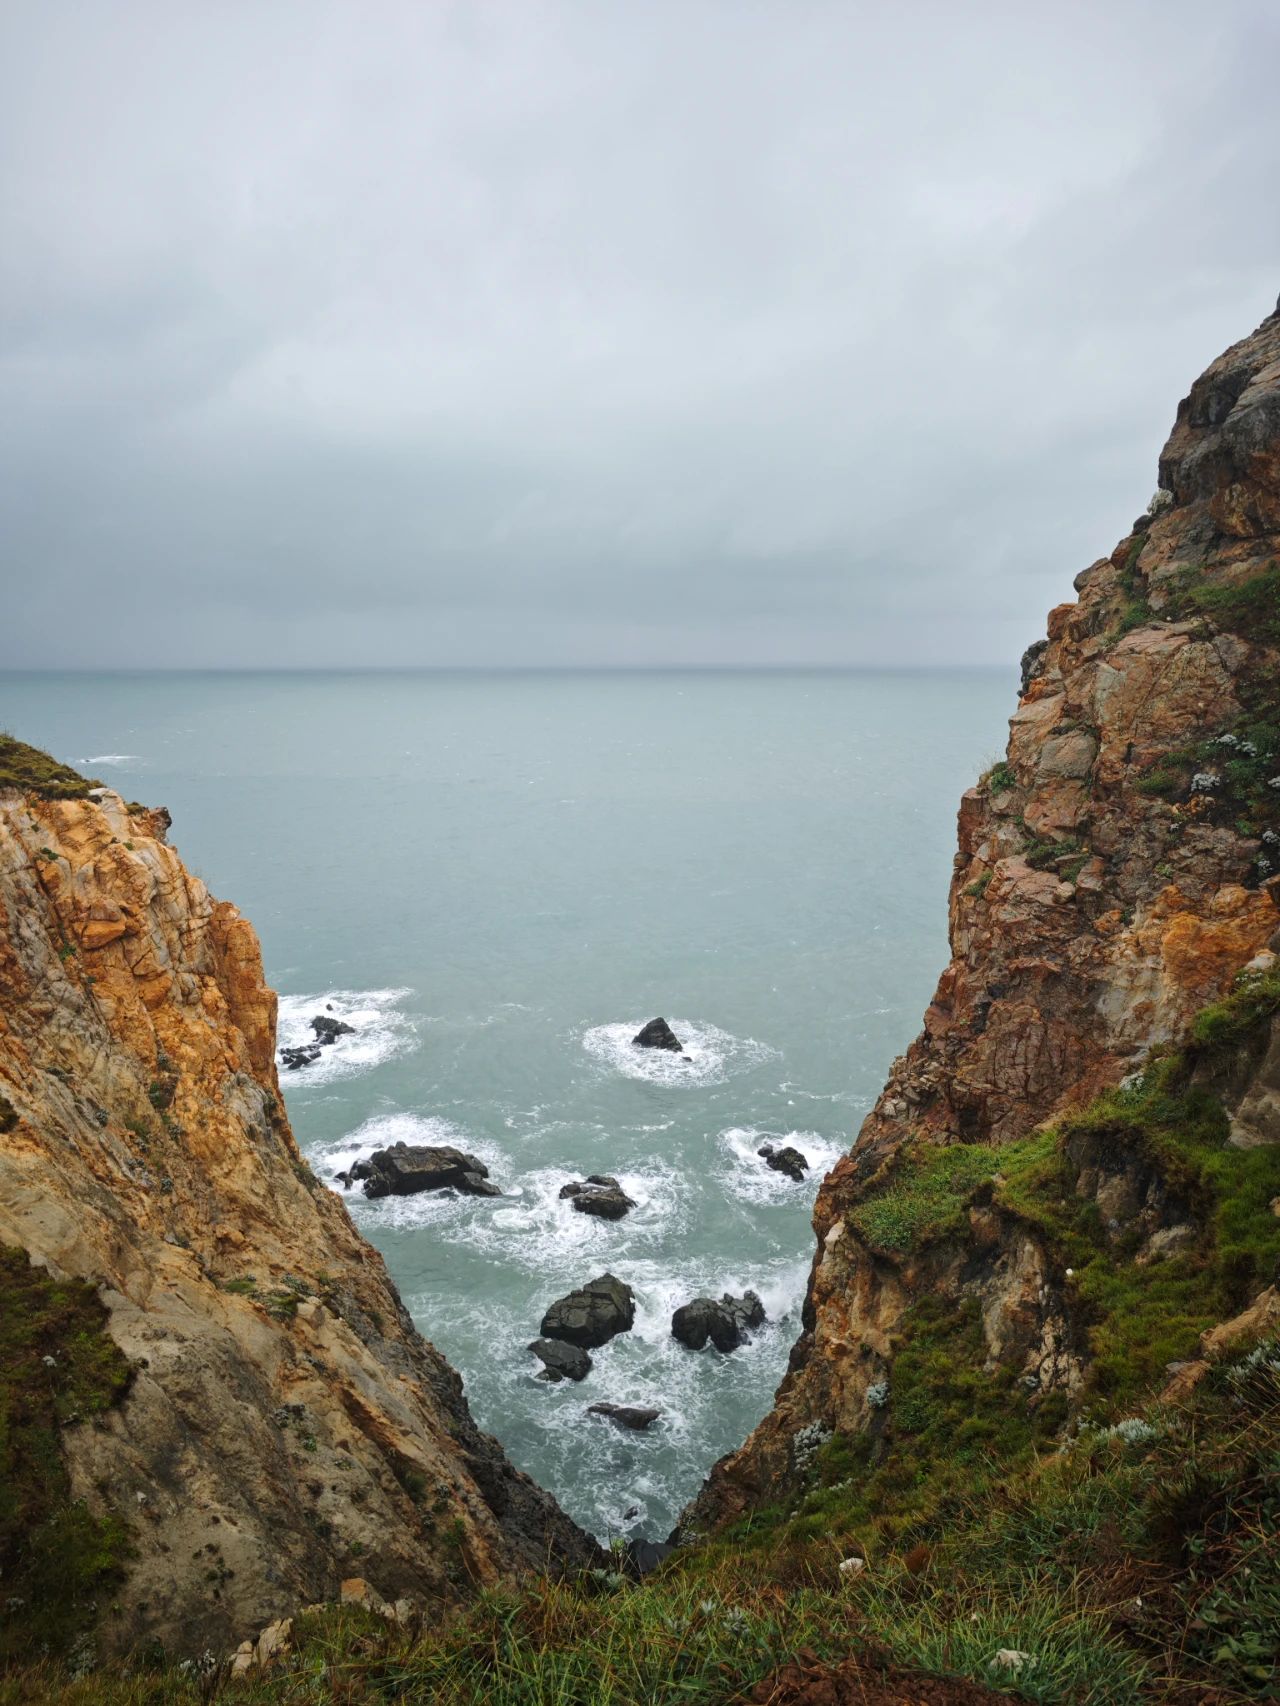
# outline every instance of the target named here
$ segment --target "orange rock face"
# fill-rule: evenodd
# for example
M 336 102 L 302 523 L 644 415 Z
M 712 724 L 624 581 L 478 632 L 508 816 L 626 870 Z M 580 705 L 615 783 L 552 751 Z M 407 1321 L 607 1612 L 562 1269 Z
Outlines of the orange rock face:
M 93 799 L 50 802 L 0 794 L 0 1092 L 11 1111 L 0 1134 L 0 1239 L 56 1272 L 95 1283 L 109 1310 L 109 1330 L 137 1370 L 121 1407 L 63 1435 L 76 1496 L 125 1519 L 136 1553 L 116 1603 L 100 1621 L 101 1639 L 126 1648 L 155 1637 L 179 1652 L 228 1651 L 243 1634 L 304 1604 L 335 1597 L 354 1557 L 381 1594 L 447 1604 L 525 1568 L 596 1560 L 596 1549 L 471 1421 L 458 1377 L 413 1327 L 378 1254 L 357 1234 L 339 1200 L 311 1176 L 288 1126 L 274 1067 L 276 1009 L 253 930 L 232 905 L 214 900 L 163 839 L 168 814 L 128 811 L 120 797 L 101 789 Z
M 690 1530 L 716 1524 L 787 1479 L 791 1439 L 799 1427 L 851 1428 L 865 1424 L 867 1384 L 884 1376 L 886 1347 L 908 1299 L 924 1293 L 979 1302 L 989 1355 L 1018 1360 L 1030 1381 L 1071 1388 L 1082 1372 L 1037 1254 L 1010 1226 L 977 1228 L 963 1265 L 869 1251 L 852 1231 L 849 1213 L 910 1145 L 1011 1141 L 1122 1078 L 1153 1044 L 1180 1036 L 1198 1010 L 1228 989 L 1239 970 L 1277 937 L 1276 873 L 1280 871 L 1280 783 L 1259 770 L 1257 728 L 1280 722 L 1280 316 L 1274 316 L 1209 368 L 1184 402 L 1161 458 L 1158 497 L 1120 546 L 1077 576 L 1078 600 L 1051 612 L 1046 640 L 1029 651 L 1004 763 L 962 798 L 950 906 L 951 956 L 914 1045 L 892 1066 L 887 1085 L 848 1154 L 825 1180 L 814 1216 L 819 1241 L 800 1340 L 772 1411 L 742 1450 L 723 1461 L 685 1519 Z M 1272 1130 L 1274 1094 L 1267 1090 L 1247 1123 L 1252 1133 Z

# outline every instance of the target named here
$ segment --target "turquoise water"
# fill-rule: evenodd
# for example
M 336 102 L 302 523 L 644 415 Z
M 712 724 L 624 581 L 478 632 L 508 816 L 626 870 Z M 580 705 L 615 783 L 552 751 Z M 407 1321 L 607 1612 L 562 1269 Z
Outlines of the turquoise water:
M 217 894 L 234 900 L 261 932 L 268 977 L 281 994 L 281 1042 L 300 1040 L 327 1003 L 358 1028 L 307 1070 L 282 1075 L 294 1129 L 321 1177 L 394 1138 L 453 1140 L 488 1162 L 503 1199 L 346 1199 L 360 1228 L 384 1253 L 416 1322 L 461 1370 L 478 1420 L 584 1524 L 602 1536 L 664 1533 L 713 1460 L 740 1441 L 766 1409 L 798 1329 L 817 1177 L 848 1144 L 894 1056 L 910 1041 L 946 956 L 946 898 L 959 793 L 1002 746 L 1013 683 L 999 672 L 825 674 L 490 674 L 56 675 L 0 677 L 0 725 L 174 815 L 172 841 Z M 586 1382 L 548 1387 L 526 1349 L 550 1300 L 605 1269 L 635 1286 L 637 1327 L 598 1352 Z M 730 1356 L 687 1352 L 668 1337 L 671 1309 L 695 1295 L 752 1286 L 771 1317 L 752 1345 Z M 561 1183 L 591 1171 L 616 1173 L 639 1205 L 622 1223 L 595 1222 L 556 1198 Z M 599 1399 L 661 1406 L 665 1415 L 646 1435 L 623 1434 L 584 1412 Z M 692 1065 L 631 1050 L 629 1035 L 658 1013 L 689 1043 Z M 766 1134 L 795 1143 L 816 1165 L 804 1186 L 768 1171 L 754 1153 Z

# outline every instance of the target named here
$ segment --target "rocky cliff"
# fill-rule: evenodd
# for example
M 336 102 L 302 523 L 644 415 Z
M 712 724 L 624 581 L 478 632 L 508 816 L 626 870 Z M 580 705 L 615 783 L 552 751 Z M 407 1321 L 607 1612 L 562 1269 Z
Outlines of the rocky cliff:
M 1179 407 L 1150 507 L 1115 550 L 1076 576 L 1077 599 L 1050 613 L 1047 637 L 1028 650 L 1006 758 L 962 798 L 950 910 L 951 954 L 917 1040 L 897 1063 L 852 1149 L 825 1180 L 814 1214 L 818 1242 L 799 1341 L 772 1411 L 741 1451 L 719 1463 L 683 1528 L 703 1532 L 800 1484 L 816 1443 L 860 1436 L 852 1461 L 865 1479 L 899 1453 L 919 1466 L 924 1440 L 963 1456 L 964 1426 L 985 1443 L 1015 1417 L 1027 1438 L 1051 1438 L 1067 1416 L 1124 1400 L 1194 1349 L 1198 1332 L 1249 1303 L 1274 1276 L 1280 1195 L 1280 1134 L 1280 989 L 1274 969 L 1280 911 L 1280 312 L 1210 366 Z M 973 1390 L 948 1398 L 922 1374 L 931 1349 L 972 1371 Z
M 76 1599 L 101 1644 L 127 1648 L 153 1637 L 180 1651 L 220 1650 L 298 1604 L 333 1598 L 343 1577 L 366 1576 L 382 1594 L 448 1605 L 505 1576 L 594 1558 L 594 1547 L 471 1421 L 458 1377 L 412 1326 L 380 1257 L 358 1236 L 339 1201 L 313 1178 L 290 1132 L 274 1067 L 276 1007 L 251 925 L 192 875 L 166 841 L 167 815 L 130 805 L 8 740 L 0 767 L 0 1246 L 6 1246 L 0 1336 L 25 1377 L 5 1391 L 0 1444 L 8 1486 L 0 1504 L 8 1636 L 32 1615 L 24 1582 Z

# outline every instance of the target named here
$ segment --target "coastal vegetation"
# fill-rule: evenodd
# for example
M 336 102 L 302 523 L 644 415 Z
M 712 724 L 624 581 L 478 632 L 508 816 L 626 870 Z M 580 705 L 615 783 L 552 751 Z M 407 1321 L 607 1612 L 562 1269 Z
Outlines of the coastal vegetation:
M 53 759 L 49 754 L 16 739 L 5 731 L 0 731 L 0 792 L 11 788 L 44 800 L 85 798 L 92 789 L 101 785 Z

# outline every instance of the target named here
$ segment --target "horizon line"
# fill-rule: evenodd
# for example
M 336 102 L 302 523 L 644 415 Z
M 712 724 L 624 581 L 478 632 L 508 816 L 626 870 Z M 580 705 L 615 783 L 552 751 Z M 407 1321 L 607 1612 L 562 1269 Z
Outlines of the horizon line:
M 420 664 L 391 665 L 359 664 L 269 665 L 265 664 L 162 666 L 98 665 L 94 664 L 17 666 L 0 664 L 0 681 L 7 677 L 72 675 L 161 676 L 214 675 L 430 675 L 703 674 L 920 674 L 947 671 L 993 672 L 1016 669 L 1016 662 L 957 662 L 925 663 L 816 663 L 810 662 L 742 663 Z

